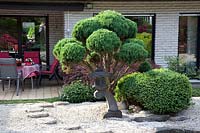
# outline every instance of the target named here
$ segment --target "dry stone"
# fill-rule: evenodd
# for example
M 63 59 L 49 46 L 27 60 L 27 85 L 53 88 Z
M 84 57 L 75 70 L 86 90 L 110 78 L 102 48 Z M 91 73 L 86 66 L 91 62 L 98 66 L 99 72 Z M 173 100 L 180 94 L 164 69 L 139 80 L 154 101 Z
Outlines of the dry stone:
M 26 108 L 25 112 L 32 113 L 36 112 L 40 112 L 44 111 L 44 108 L 38 107 L 32 107 L 27 109 Z
M 54 102 L 53 104 L 55 108 L 55 106 L 64 105 L 69 105 L 69 102 L 65 102 L 59 101 L 58 102 Z
M 37 118 L 48 117 L 49 115 L 49 113 L 45 112 L 36 112 L 34 113 L 29 113 L 27 116 L 31 118 Z
M 38 119 L 38 123 L 45 124 L 56 124 L 57 122 L 57 120 L 55 118 L 51 117 L 44 117 L 46 118 L 42 118 Z

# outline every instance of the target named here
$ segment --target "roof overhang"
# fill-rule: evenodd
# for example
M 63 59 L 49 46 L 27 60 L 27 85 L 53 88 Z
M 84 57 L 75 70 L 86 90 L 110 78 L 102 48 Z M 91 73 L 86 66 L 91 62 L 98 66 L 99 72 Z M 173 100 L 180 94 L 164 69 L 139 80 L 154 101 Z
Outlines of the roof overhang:
M 21 2 L 17 1 L 19 2 L 14 1 L 16 2 L 2 1 L 0 0 L 0 9 L 18 10 L 48 10 L 65 11 L 83 11 L 84 7 L 84 3 L 82 2 L 66 2 L 62 3 L 58 2 L 37 2 L 37 0 L 36 0 L 33 2 Z

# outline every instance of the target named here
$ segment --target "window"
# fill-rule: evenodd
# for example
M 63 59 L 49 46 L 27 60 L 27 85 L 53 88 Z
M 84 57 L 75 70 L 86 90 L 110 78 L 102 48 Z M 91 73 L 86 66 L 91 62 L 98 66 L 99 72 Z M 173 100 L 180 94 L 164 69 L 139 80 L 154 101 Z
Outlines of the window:
M 145 48 L 148 52 L 149 54 L 149 58 L 153 59 L 154 57 L 154 49 L 153 45 L 154 39 L 154 21 L 155 23 L 154 18 L 156 18 L 152 15 L 123 15 L 127 18 L 137 23 L 138 28 L 138 32 L 136 36 L 136 38 L 140 39 L 144 41 Z
M 48 59 L 47 55 L 48 51 L 47 46 L 48 48 L 46 37 L 47 39 L 46 23 L 47 25 L 47 17 L 31 16 L 0 16 L 0 51 L 9 51 L 10 55 L 14 57 L 19 57 L 23 58 L 23 52 L 26 51 L 32 51 L 37 50 L 35 51 L 40 51 L 40 55 L 42 63 L 44 64 L 48 64 Z
M 199 31 L 198 30 L 198 16 L 180 16 L 179 20 L 179 41 L 178 43 L 179 57 L 183 59 L 185 63 L 186 62 L 197 63 L 197 36 Z

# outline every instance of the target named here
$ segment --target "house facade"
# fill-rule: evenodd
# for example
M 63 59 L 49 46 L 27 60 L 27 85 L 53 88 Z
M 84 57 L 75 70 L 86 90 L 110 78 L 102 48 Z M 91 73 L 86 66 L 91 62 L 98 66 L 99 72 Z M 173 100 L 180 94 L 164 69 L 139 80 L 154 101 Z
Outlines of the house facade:
M 138 37 L 144 36 L 143 33 L 148 33 L 150 36 L 149 48 L 151 53 L 150 56 L 155 62 L 155 63 L 166 67 L 166 57 L 173 56 L 179 56 L 184 58 L 185 60 L 195 62 L 199 67 L 200 61 L 200 1 L 196 1 L 190 0 L 186 1 L 176 0 L 177 1 L 169 0 L 168 1 L 162 0 L 144 0 L 140 1 L 136 0 L 103 0 L 105 1 L 97 0 L 84 0 L 80 1 L 64 0 L 55 1 L 51 0 L 45 0 L 41 3 L 39 0 L 34 1 L 32 0 L 25 2 L 21 0 L 8 0 L 5 2 L 0 2 L 0 20 L 16 19 L 16 26 L 20 27 L 16 30 L 16 34 L 18 45 L 18 52 L 22 54 L 23 50 L 27 48 L 24 42 L 28 43 L 33 40 L 44 43 L 46 58 L 47 62 L 51 63 L 53 60 L 52 50 L 57 41 L 65 37 L 71 37 L 73 27 L 79 20 L 93 16 L 99 12 L 105 10 L 114 10 L 118 11 L 128 18 L 138 22 L 138 31 L 142 34 L 138 34 Z M 31 38 L 31 26 L 39 27 L 40 30 L 34 31 L 40 34 Z M 4 23 L 0 24 L 0 38 L 5 30 L 6 31 L 9 27 L 3 30 L 1 28 Z M 45 25 L 45 34 L 39 33 L 38 31 L 42 31 L 42 24 Z M 23 34 L 26 34 L 25 38 L 30 37 L 25 41 L 23 39 Z M 41 38 L 45 38 L 45 40 L 41 40 Z M 30 29 L 27 31 L 24 29 Z

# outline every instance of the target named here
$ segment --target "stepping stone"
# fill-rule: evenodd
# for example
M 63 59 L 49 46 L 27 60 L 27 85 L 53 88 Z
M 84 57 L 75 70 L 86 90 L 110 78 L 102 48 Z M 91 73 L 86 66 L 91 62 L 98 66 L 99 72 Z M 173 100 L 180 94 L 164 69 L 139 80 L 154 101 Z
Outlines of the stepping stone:
M 58 121 L 54 118 L 52 117 L 48 117 L 46 118 L 42 118 L 38 119 L 38 123 L 50 125 L 48 124 L 56 124 L 57 122 Z
M 171 117 L 168 115 L 149 115 L 151 116 L 141 117 L 136 117 L 132 120 L 134 121 L 139 122 L 154 122 L 152 121 L 162 122 L 166 121 Z
M 63 129 L 68 130 L 77 130 L 81 129 L 81 126 L 79 126 L 73 125 L 75 126 L 66 127 Z
M 37 118 L 48 117 L 50 115 L 46 112 L 37 112 L 35 113 L 31 113 L 27 115 L 28 117 L 33 118 Z
M 52 103 L 41 103 L 40 102 L 39 107 L 45 108 L 54 107 Z
M 40 112 L 44 111 L 44 108 L 38 107 L 32 107 L 30 108 L 25 110 L 25 112 L 32 113 L 36 112 Z
M 173 121 L 183 121 L 189 119 L 188 117 L 182 116 L 178 116 L 176 117 L 170 117 L 170 119 L 168 120 Z
M 65 102 L 59 101 L 58 102 L 54 102 L 53 105 L 56 106 L 65 105 L 69 105 L 69 102 Z

